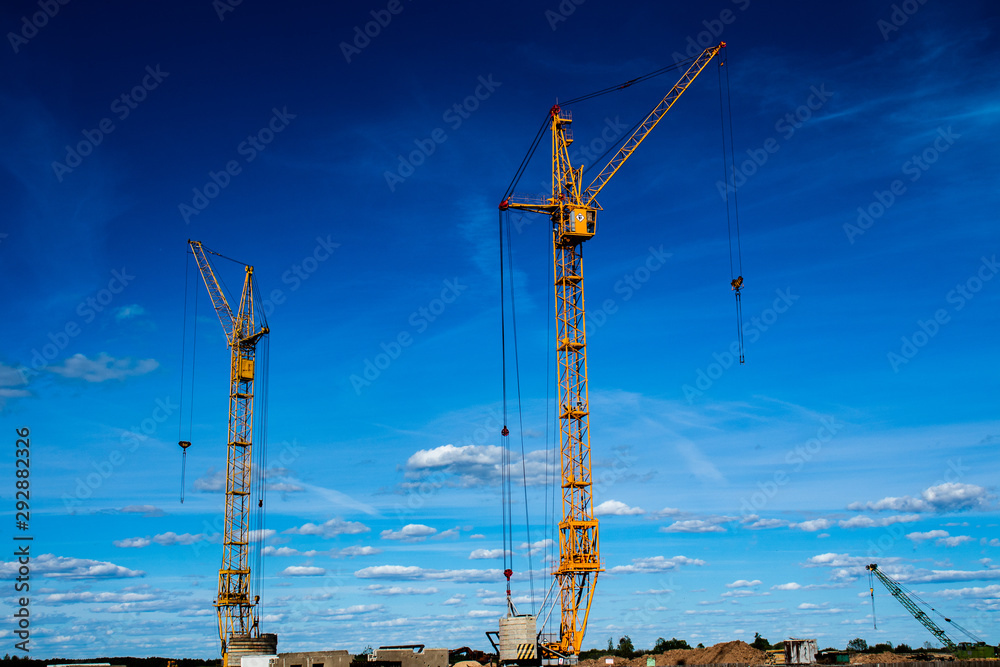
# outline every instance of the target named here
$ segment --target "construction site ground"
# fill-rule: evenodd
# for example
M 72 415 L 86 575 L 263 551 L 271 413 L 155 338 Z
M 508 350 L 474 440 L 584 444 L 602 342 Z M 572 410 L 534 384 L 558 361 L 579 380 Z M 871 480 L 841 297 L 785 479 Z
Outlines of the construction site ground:
M 679 665 L 769 665 L 768 654 L 738 640 L 717 644 L 706 648 L 676 649 L 657 654 L 649 653 L 630 659 L 610 655 L 579 661 L 579 667 L 605 667 L 610 664 L 616 667 L 647 667 L 647 658 L 654 658 L 656 667 L 665 667 Z M 982 663 L 982 659 L 971 661 L 954 660 L 954 656 L 948 654 L 920 653 L 914 656 L 886 652 L 874 654 L 856 654 L 851 656 L 851 664 L 879 664 L 922 663 L 952 661 L 956 663 Z M 998 659 L 991 659 L 995 664 Z

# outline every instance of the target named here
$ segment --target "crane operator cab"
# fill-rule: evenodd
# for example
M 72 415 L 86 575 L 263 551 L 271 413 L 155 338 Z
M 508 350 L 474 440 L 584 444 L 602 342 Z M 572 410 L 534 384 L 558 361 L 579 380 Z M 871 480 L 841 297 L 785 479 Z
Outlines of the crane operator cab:
M 566 241 L 573 243 L 580 243 L 592 237 L 596 232 L 596 208 L 571 208 L 567 207 L 559 210 L 555 216 L 560 236 Z

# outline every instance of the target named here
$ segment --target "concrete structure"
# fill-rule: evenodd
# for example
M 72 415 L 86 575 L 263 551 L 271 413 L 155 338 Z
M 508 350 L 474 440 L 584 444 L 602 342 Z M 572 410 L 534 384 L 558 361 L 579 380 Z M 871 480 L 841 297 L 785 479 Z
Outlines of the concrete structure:
M 816 663 L 817 649 L 817 643 L 815 639 L 796 639 L 792 638 L 784 641 L 785 653 L 785 665 L 807 665 Z
M 507 662 L 521 662 L 537 660 L 536 617 L 528 614 L 502 617 L 499 620 L 499 661 L 501 665 Z
M 274 656 L 277 652 L 277 635 L 272 633 L 264 633 L 257 637 L 231 637 L 226 648 L 227 667 L 241 667 L 243 656 Z
M 284 653 L 278 655 L 279 661 L 277 667 L 349 667 L 353 657 L 347 650 L 334 650 L 330 651 L 300 652 Z
M 241 659 L 241 667 L 278 667 L 279 659 L 277 655 L 244 655 Z
M 376 667 L 449 667 L 449 650 L 445 648 L 424 648 L 422 644 L 413 646 L 387 647 L 378 647 L 369 657 L 369 663 Z

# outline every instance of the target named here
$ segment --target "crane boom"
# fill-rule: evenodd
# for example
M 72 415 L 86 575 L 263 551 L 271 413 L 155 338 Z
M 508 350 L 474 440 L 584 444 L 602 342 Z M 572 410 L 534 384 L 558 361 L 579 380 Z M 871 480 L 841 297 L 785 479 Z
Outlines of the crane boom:
M 644 139 L 719 51 L 726 46 L 725 41 L 717 45 L 704 50 L 694 61 L 684 74 L 662 100 L 650 113 L 606 165 L 582 195 L 585 205 L 591 205 L 598 194 Z
M 943 644 L 949 648 L 956 649 L 956 645 L 948 636 L 928 615 L 913 602 L 899 584 L 881 572 L 876 563 L 865 566 L 869 573 L 879 580 L 900 603 L 929 631 Z
M 541 644 L 544 657 L 562 657 L 579 654 L 586 629 L 598 575 L 602 570 L 599 549 L 599 528 L 593 507 L 586 334 L 583 277 L 582 244 L 596 234 L 598 204 L 596 196 L 678 98 L 726 44 L 722 43 L 704 50 L 663 99 L 629 138 L 585 192 L 581 185 L 584 166 L 574 167 L 570 158 L 570 146 L 573 142 L 571 113 L 557 104 L 550 111 L 548 122 L 552 145 L 551 197 L 545 198 L 509 197 L 500 203 L 500 210 L 516 209 L 549 215 L 551 219 L 557 330 L 556 337 L 558 388 L 557 401 L 560 429 L 560 450 L 563 517 L 559 524 L 559 564 L 552 573 L 558 586 L 561 611 L 559 641 Z
M 219 571 L 217 600 L 213 603 L 217 610 L 219 635 L 222 647 L 223 667 L 227 666 L 227 648 L 234 640 L 259 636 L 257 611 L 258 595 L 251 599 L 250 583 L 249 548 L 251 540 L 250 523 L 254 405 L 254 380 L 257 343 L 270 332 L 262 311 L 257 313 L 252 266 L 245 266 L 245 278 L 238 311 L 235 318 L 221 288 L 204 248 L 200 242 L 188 240 L 226 335 L 231 354 L 224 532 L 222 564 Z

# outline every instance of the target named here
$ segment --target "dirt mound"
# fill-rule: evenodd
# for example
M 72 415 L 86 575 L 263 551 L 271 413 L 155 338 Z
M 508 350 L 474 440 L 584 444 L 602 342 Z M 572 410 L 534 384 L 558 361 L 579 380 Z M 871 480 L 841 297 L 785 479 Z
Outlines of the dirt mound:
M 884 652 L 873 654 L 856 654 L 851 656 L 851 664 L 858 664 L 893 663 L 903 663 L 912 661 L 912 659 L 905 655 L 897 654 L 890 652 Z
M 736 664 L 759 665 L 766 663 L 766 654 L 741 641 L 730 641 L 699 649 L 675 649 L 659 654 L 649 654 L 630 659 L 609 656 L 613 661 L 614 667 L 646 667 L 648 657 L 654 657 L 656 667 L 681 665 Z M 580 667 L 603 667 L 607 665 L 605 656 L 596 659 L 579 661 Z

